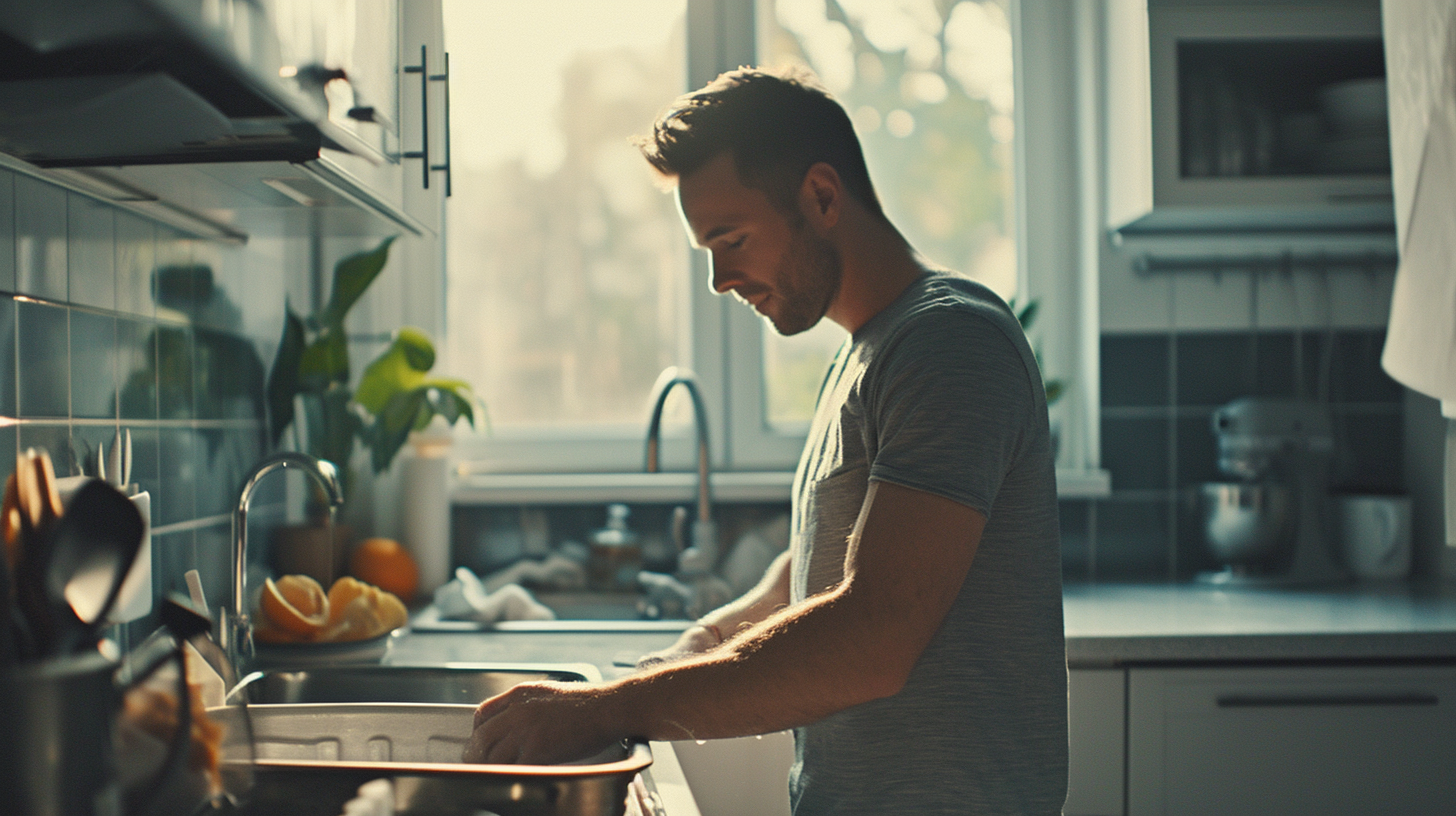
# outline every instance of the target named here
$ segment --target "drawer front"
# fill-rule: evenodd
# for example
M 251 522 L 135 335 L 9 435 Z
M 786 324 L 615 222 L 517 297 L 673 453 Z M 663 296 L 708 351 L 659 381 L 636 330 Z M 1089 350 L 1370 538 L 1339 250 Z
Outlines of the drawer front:
M 1420 814 L 1456 811 L 1456 775 L 1449 770 L 1450 748 L 1456 738 L 1456 667 L 1390 667 L 1262 669 L 1131 669 L 1128 696 L 1128 814 L 1145 814 Z

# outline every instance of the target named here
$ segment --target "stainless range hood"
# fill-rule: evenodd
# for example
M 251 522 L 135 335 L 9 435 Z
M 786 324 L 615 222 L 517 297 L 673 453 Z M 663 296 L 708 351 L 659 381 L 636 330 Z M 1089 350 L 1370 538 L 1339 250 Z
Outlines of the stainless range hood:
M 328 221 L 353 234 L 400 227 L 420 235 L 423 225 L 361 180 L 360 168 L 394 164 L 401 156 L 389 120 L 366 105 L 341 69 L 286 63 L 264 0 L 0 0 L 0 166 L 36 176 L 168 224 L 198 237 L 229 241 L 247 240 L 228 214 L 257 207 L 324 209 Z M 198 181 L 217 194 L 207 204 L 197 200 Z
M 304 161 L 317 157 L 322 146 L 380 161 L 384 156 L 353 133 L 330 120 L 322 86 L 335 75 L 314 66 L 283 66 L 276 36 L 260 0 L 83 0 L 61 3 L 50 0 L 7 0 L 0 4 L 0 150 L 41 168 L 277 160 Z

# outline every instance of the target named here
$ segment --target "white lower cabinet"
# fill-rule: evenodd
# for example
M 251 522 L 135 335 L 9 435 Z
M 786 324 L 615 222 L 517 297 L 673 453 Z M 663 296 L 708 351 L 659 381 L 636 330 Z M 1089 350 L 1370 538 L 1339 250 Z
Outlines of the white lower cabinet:
M 1127 695 L 1127 816 L 1222 814 L 1296 816 L 1301 815 L 1456 813 L 1456 775 L 1450 766 L 1456 739 L 1456 666 L 1363 666 L 1349 667 L 1128 669 Z

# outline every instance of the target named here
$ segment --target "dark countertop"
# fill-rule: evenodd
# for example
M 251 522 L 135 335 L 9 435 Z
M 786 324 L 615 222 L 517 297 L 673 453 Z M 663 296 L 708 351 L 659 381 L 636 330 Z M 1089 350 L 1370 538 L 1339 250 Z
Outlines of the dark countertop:
M 1176 662 L 1456 660 L 1456 585 L 1354 584 L 1305 588 L 1222 588 L 1191 584 L 1069 584 L 1063 592 L 1068 661 L 1073 668 Z M 609 679 L 627 673 L 635 657 L 673 643 L 676 631 L 551 631 L 530 630 L 410 634 L 391 647 L 390 663 L 437 663 L 443 662 L 592 663 Z M 554 625 L 569 629 L 573 624 L 558 622 Z
M 1304 588 L 1220 588 L 1198 584 L 1124 585 L 1069 585 L 1063 590 L 1068 662 L 1072 668 L 1172 662 L 1456 660 L 1456 587 L 1449 585 L 1414 586 L 1405 582 L 1382 585 L 1351 584 Z

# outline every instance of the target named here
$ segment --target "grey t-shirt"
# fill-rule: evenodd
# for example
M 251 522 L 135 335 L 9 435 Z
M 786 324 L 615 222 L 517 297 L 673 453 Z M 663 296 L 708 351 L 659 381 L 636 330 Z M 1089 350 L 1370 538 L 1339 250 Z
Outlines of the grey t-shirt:
M 789 782 L 795 816 L 904 813 L 1059 814 L 1065 800 L 1067 774 L 1066 678 L 1056 489 L 1043 387 L 1035 358 L 1016 319 L 998 297 L 979 284 L 942 273 L 926 273 L 844 344 L 824 382 L 794 486 L 791 595 L 794 603 L 834 587 L 842 580 L 846 544 L 872 479 L 942 495 L 977 510 L 988 518 L 972 564 L 952 607 L 898 694 L 842 711 L 796 731 L 796 759 Z

